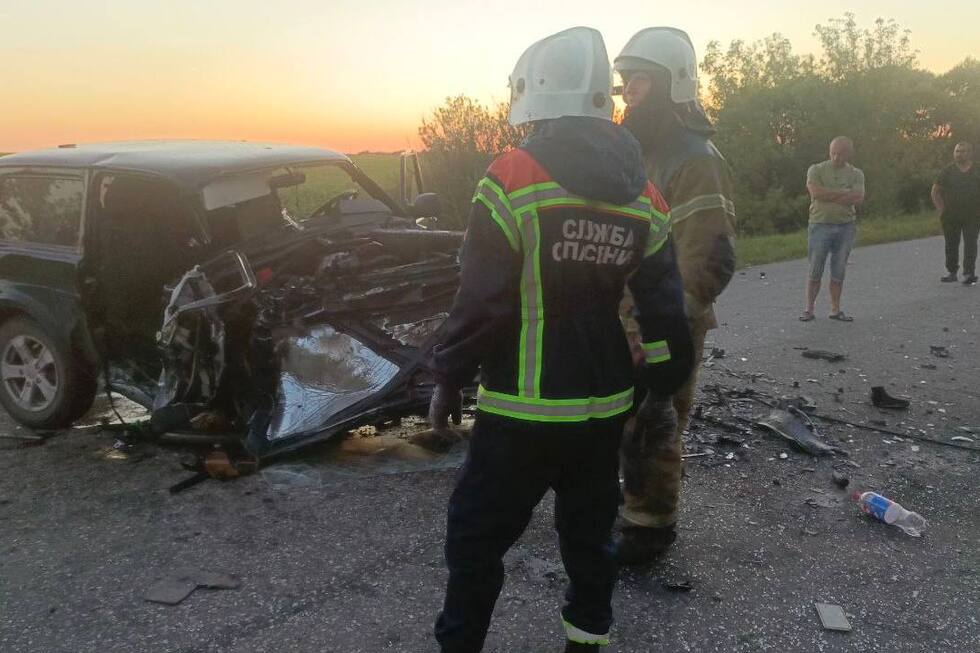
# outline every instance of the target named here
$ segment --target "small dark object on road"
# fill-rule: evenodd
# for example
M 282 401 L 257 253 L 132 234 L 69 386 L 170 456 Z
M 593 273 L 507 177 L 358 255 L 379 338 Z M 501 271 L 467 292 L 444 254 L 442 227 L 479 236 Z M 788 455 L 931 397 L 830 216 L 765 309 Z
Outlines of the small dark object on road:
M 687 580 L 675 583 L 664 579 L 663 586 L 666 590 L 673 592 L 689 592 L 693 590 L 693 585 Z
M 166 579 L 156 584 L 149 589 L 144 596 L 145 601 L 160 603 L 167 605 L 177 605 L 194 592 L 197 587 L 197 583 L 192 580 L 184 578 L 178 579 Z
M 169 491 L 170 494 L 176 494 L 196 485 L 212 477 L 205 471 L 200 471 L 189 477 L 170 486 Z
M 950 354 L 946 346 L 938 345 L 930 345 L 930 350 L 933 356 L 940 358 L 948 358 Z
M 761 271 L 760 271 L 759 275 L 760 279 L 765 279 L 766 277 L 766 273 Z
M 888 409 L 906 410 L 910 407 L 910 402 L 908 398 L 900 397 L 896 397 L 889 394 L 883 386 L 875 386 L 871 388 L 871 400 L 873 405 L 879 408 Z
M 937 366 L 934 364 L 929 363 L 925 363 L 920 365 L 921 370 L 922 369 L 929 370 L 936 370 Z
M 824 360 L 830 362 L 839 362 L 846 359 L 846 355 L 841 353 L 824 350 L 808 349 L 801 352 L 802 356 L 806 358 Z
M 850 481 L 848 477 L 838 472 L 834 472 L 832 475 L 832 480 L 834 484 L 838 487 L 842 489 L 846 488 L 849 484 Z
M 147 601 L 170 605 L 177 605 L 185 599 L 198 588 L 222 590 L 240 588 L 240 581 L 230 575 L 196 569 L 182 571 L 153 585 L 143 597 Z
M 717 444 L 721 445 L 725 445 L 739 447 L 744 444 L 744 440 L 740 438 L 727 434 L 718 434 L 716 441 Z
M 819 603 L 814 604 L 823 627 L 828 630 L 833 630 L 845 632 L 853 630 L 850 625 L 841 606 L 831 604 Z
M 799 381 L 793 381 L 792 383 L 792 387 L 795 388 L 799 388 L 800 386 L 800 385 Z
M 713 347 L 709 355 L 709 359 L 722 359 L 726 357 L 726 352 L 724 348 Z

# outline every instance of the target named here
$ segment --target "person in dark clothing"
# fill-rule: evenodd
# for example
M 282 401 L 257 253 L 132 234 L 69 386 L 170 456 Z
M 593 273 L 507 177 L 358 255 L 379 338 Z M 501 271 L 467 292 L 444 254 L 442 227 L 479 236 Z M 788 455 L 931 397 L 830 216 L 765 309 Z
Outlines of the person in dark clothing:
M 562 31 L 529 47 L 511 75 L 511 124 L 532 124 L 533 133 L 521 147 L 495 159 L 476 189 L 463 248 L 461 286 L 429 364 L 437 382 L 429 412 L 434 432 L 448 432 L 450 415 L 458 420 L 461 388 L 481 372 L 476 417 L 468 454 L 449 504 L 445 550 L 449 576 L 444 604 L 434 630 L 443 653 L 473 653 L 481 650 L 504 575 L 502 557 L 525 529 L 535 507 L 550 487 L 555 493 L 555 521 L 569 585 L 561 615 L 567 636 L 566 651 L 589 652 L 608 642 L 616 568 L 611 549 L 611 532 L 619 501 L 618 452 L 624 421 L 632 407 L 636 378 L 646 394 L 639 413 L 681 386 L 693 366 L 693 349 L 684 314 L 683 291 L 670 239 L 666 203 L 646 177 L 639 145 L 626 129 L 612 123 L 611 71 L 600 33 L 583 27 Z M 617 312 L 627 278 L 634 297 L 647 362 L 637 371 Z
M 700 362 L 707 333 L 718 326 L 713 305 L 735 272 L 735 211 L 732 174 L 726 161 L 710 139 L 714 132 L 698 101 L 697 58 L 688 34 L 671 26 L 642 29 L 631 38 L 613 64 L 623 79 L 626 110 L 623 123 L 640 142 L 647 174 L 671 207 L 671 234 L 684 287 L 686 312 L 695 348 L 695 361 Z M 637 421 L 628 425 L 622 447 L 623 505 L 621 509 L 621 535 L 616 542 L 617 561 L 622 565 L 646 564 L 667 551 L 677 537 L 683 465 L 683 432 L 687 429 L 697 390 L 698 364 L 686 382 L 672 398 L 661 406 L 660 416 L 645 423 Z M 635 341 L 639 331 L 628 313 L 632 299 L 627 296 L 622 308 L 628 339 Z
M 959 242 L 963 239 L 963 285 L 972 285 L 977 282 L 976 267 L 978 236 L 980 232 L 980 171 L 973 163 L 973 145 L 967 142 L 960 142 L 955 145 L 953 156 L 954 161 L 941 171 L 932 188 L 931 194 L 934 205 L 939 213 L 945 239 L 945 255 L 948 274 L 940 279 L 944 282 L 956 282 L 959 265 Z

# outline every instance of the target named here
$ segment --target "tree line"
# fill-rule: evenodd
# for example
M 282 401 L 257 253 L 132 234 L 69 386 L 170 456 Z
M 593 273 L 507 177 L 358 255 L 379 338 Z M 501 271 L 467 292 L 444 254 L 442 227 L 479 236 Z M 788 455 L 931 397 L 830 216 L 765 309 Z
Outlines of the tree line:
M 739 234 L 763 234 L 793 231 L 807 224 L 805 174 L 809 165 L 827 158 L 828 142 L 836 135 L 848 135 L 855 141 L 855 164 L 864 170 L 867 182 L 866 213 L 880 216 L 917 212 L 928 206 L 930 185 L 941 167 L 950 161 L 953 143 L 964 140 L 980 144 L 980 62 L 969 57 L 943 75 L 921 68 L 910 31 L 892 20 L 880 19 L 863 28 L 850 13 L 814 27 L 820 48 L 817 54 L 797 54 L 786 37 L 778 33 L 758 41 L 710 42 L 702 56 L 702 104 L 718 130 L 714 140 L 732 167 L 736 188 L 735 195 Z M 489 163 L 498 154 L 520 143 L 525 135 L 507 124 L 507 102 L 488 107 L 467 96 L 456 96 L 431 113 L 419 127 L 429 185 L 443 196 L 449 221 L 463 227 L 473 189 Z

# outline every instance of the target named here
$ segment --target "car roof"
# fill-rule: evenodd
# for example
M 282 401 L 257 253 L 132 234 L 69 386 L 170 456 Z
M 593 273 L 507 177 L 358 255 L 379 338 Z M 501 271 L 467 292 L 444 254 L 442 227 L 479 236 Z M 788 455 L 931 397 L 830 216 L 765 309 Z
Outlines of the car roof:
M 122 170 L 168 177 L 182 185 L 197 188 L 220 176 L 270 167 L 328 162 L 351 162 L 344 154 L 325 149 L 303 146 L 232 141 L 178 140 L 154 141 L 131 141 L 68 145 L 24 152 L 0 157 L 0 166 L 38 166 Z

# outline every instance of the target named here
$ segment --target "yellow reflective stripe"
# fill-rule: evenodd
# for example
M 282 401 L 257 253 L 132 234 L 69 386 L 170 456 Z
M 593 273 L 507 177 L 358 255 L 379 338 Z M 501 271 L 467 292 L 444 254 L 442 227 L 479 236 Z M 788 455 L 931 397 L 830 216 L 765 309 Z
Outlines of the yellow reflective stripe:
M 540 231 L 536 214 L 532 212 L 522 215 L 522 240 L 524 247 L 522 276 L 520 283 L 522 318 L 518 367 L 518 387 L 520 395 L 528 397 L 537 397 L 540 393 L 541 360 L 543 344 L 544 316 L 540 269 Z
M 686 219 L 703 210 L 722 209 L 730 216 L 735 217 L 735 210 L 734 203 L 721 194 L 706 194 L 697 196 L 677 206 L 672 207 L 671 213 L 673 222 L 676 223 Z
M 646 362 L 652 364 L 665 362 L 671 359 L 669 346 L 666 340 L 661 340 L 648 343 L 641 343 L 645 356 Z
M 473 202 L 480 201 L 490 210 L 492 218 L 502 230 L 513 250 L 518 252 L 520 248 L 518 240 L 519 236 L 517 224 L 503 190 L 489 179 L 484 178 L 479 184 L 473 198 Z
M 649 230 L 647 243 L 644 252 L 644 257 L 651 256 L 657 253 L 664 245 L 670 233 L 669 216 L 663 216 L 668 221 L 659 223 L 657 219 L 651 221 Z
M 524 420 L 548 422 L 576 422 L 611 417 L 628 411 L 633 405 L 633 388 L 605 397 L 593 397 L 577 399 L 550 399 L 534 398 L 491 391 L 481 385 L 478 390 L 477 401 L 477 408 L 486 412 Z
M 527 210 L 545 208 L 552 206 L 578 206 L 592 208 L 601 211 L 618 213 L 645 220 L 650 220 L 651 208 L 649 198 L 642 197 L 631 203 L 621 205 L 589 199 L 571 194 L 563 188 L 556 184 L 547 183 L 529 186 L 510 193 L 507 197 L 514 212 L 518 214 Z

